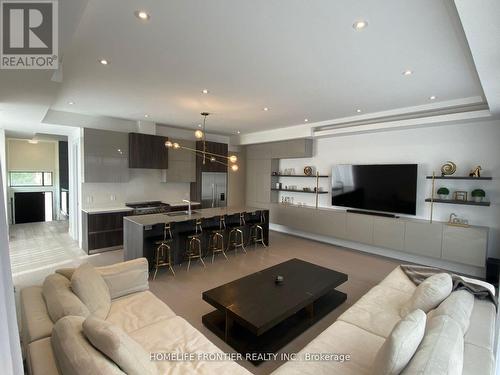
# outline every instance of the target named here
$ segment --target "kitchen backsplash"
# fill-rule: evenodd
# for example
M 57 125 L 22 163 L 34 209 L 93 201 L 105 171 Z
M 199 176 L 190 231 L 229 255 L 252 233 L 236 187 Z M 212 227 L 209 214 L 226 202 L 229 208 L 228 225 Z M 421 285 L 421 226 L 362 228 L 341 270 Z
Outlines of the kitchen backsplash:
M 144 169 L 130 169 L 130 179 L 128 183 L 82 183 L 82 208 L 106 207 L 110 207 L 122 205 L 126 202 L 147 201 L 158 200 L 166 202 L 178 202 L 184 199 L 189 199 L 190 193 L 190 183 L 167 183 L 161 182 L 162 174 L 162 170 Z

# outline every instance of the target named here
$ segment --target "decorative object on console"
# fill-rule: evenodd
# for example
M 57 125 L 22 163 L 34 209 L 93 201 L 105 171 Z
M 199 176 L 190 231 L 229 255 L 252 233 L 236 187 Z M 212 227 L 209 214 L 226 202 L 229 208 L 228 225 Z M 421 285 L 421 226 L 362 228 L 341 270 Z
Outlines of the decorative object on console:
M 468 192 L 464 191 L 455 191 L 454 194 L 454 200 L 461 201 L 467 201 L 468 199 Z
M 472 170 L 471 171 L 469 174 L 469 177 L 473 177 L 477 178 L 481 177 L 480 172 L 482 170 L 481 166 L 478 166 Z
M 451 161 L 449 161 L 441 166 L 441 174 L 442 176 L 449 175 L 453 175 L 456 171 L 456 164 Z
M 470 227 L 468 220 L 461 218 L 458 217 L 455 213 L 451 213 L 449 217 L 448 225 L 453 226 L 465 227 L 466 228 Z
M 473 197 L 476 202 L 482 202 L 484 198 L 486 195 L 485 191 L 481 189 L 476 189 L 471 192 L 471 196 Z
M 450 193 L 449 189 L 445 187 L 441 187 L 437 190 L 437 194 L 438 194 L 440 199 L 447 199 Z
M 308 166 L 304 167 L 304 174 L 307 176 L 312 176 L 313 174 L 313 168 L 311 166 Z
M 235 172 L 238 171 L 239 167 L 237 163 L 238 159 L 236 155 L 232 155 L 228 156 L 212 153 L 207 151 L 206 142 L 206 117 L 211 114 L 207 112 L 202 112 L 201 114 L 203 117 L 203 125 L 202 130 L 195 130 L 195 137 L 203 142 L 203 150 L 199 150 L 183 146 L 178 143 L 167 140 L 165 143 L 165 148 L 171 148 L 175 150 L 182 149 L 190 151 L 203 157 L 203 163 L 205 166 L 207 158 L 211 162 L 221 164 L 231 168 L 231 170 Z M 224 162 L 218 160 L 218 158 L 226 160 Z

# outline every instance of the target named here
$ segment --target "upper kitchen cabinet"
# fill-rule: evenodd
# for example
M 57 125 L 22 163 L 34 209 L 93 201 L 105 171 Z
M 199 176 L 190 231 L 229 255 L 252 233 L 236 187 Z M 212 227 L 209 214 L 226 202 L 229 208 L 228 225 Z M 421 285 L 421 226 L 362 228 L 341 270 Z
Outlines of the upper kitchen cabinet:
M 157 169 L 168 169 L 168 150 L 165 146 L 165 142 L 169 139 L 166 137 L 137 133 L 128 133 L 129 145 L 129 167 L 132 168 Z
M 214 157 L 221 163 L 215 162 L 210 162 L 210 155 L 206 155 L 205 162 L 203 165 L 203 156 L 199 154 L 197 156 L 197 164 L 200 168 L 202 172 L 222 172 L 227 173 L 227 161 L 226 157 L 228 156 L 228 144 L 206 141 L 206 151 L 213 154 L 217 155 L 221 155 L 224 157 L 216 156 Z M 203 150 L 203 141 L 196 141 L 196 150 Z M 220 164 L 222 163 L 226 165 Z
M 113 182 L 129 182 L 128 156 L 129 152 L 128 137 L 128 133 L 85 128 L 83 140 L 84 168 L 84 182 L 88 183 Z
M 277 159 L 313 157 L 313 139 L 296 139 L 295 140 L 291 140 L 251 145 L 247 146 L 247 159 L 259 160 L 260 159 Z
M 196 156 L 194 152 L 183 149 L 173 149 L 169 152 L 168 169 L 163 172 L 163 182 L 196 182 Z M 193 149 L 196 147 L 195 141 L 177 140 L 171 139 L 172 142 L 177 142 L 186 147 Z

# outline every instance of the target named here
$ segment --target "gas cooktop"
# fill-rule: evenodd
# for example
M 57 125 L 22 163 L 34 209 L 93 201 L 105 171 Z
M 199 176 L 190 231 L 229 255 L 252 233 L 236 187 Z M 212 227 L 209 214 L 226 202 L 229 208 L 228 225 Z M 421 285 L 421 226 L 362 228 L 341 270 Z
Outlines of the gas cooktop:
M 160 201 L 148 201 L 144 202 L 139 202 L 125 203 L 126 206 L 134 209 L 133 214 L 136 215 L 154 214 L 159 213 L 164 213 L 170 211 L 170 205 L 167 204 Z

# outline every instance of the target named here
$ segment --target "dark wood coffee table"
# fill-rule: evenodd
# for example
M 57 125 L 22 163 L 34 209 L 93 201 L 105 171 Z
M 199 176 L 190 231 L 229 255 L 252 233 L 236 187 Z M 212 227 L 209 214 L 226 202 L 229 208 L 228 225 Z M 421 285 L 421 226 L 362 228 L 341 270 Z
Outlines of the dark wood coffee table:
M 202 299 L 218 309 L 202 317 L 203 324 L 232 347 L 242 354 L 253 353 L 274 353 L 307 329 L 346 300 L 346 294 L 334 289 L 348 280 L 348 275 L 298 259 L 292 259 L 202 293 Z M 276 275 L 284 276 L 283 284 L 275 284 Z M 255 364 L 259 364 L 263 360 L 251 360 Z

